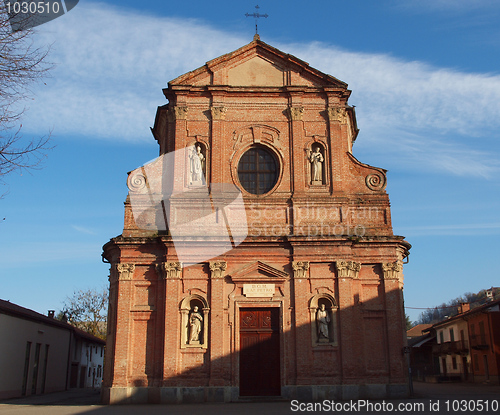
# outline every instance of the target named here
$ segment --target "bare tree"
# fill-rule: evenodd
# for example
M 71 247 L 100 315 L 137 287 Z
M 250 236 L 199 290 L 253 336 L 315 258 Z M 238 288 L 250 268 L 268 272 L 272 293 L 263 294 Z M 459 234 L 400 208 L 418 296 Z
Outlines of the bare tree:
M 76 290 L 71 297 L 67 297 L 62 309 L 57 318 L 65 320 L 72 325 L 98 337 L 105 339 L 107 329 L 106 325 L 107 321 L 108 291 L 106 287 L 101 289 Z
M 0 179 L 7 174 L 15 170 L 36 168 L 45 156 L 48 146 L 50 134 L 34 139 L 25 139 L 21 133 L 21 126 L 20 122 L 25 109 L 22 103 L 32 95 L 31 87 L 46 75 L 51 66 L 46 60 L 49 48 L 41 48 L 34 45 L 33 38 L 34 32 L 32 20 L 34 16 L 14 16 L 7 13 L 6 2 L 0 2 Z M 16 17 L 15 31 L 11 22 Z

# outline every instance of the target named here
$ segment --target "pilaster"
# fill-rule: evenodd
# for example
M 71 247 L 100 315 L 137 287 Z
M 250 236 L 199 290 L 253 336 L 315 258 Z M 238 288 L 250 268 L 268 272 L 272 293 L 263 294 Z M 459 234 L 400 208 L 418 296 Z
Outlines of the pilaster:
M 334 264 L 336 265 L 339 291 L 338 297 L 340 318 L 340 337 L 339 342 L 341 349 L 342 373 L 343 381 L 348 383 L 358 378 L 363 371 L 362 365 L 363 359 L 359 357 L 362 356 L 362 349 L 352 340 L 360 337 L 361 320 L 358 306 L 359 298 L 358 286 L 357 281 L 359 277 L 359 272 L 361 268 L 361 264 L 357 262 L 348 260 L 339 260 Z
M 290 127 L 290 176 L 295 178 L 291 181 L 292 187 L 292 194 L 294 194 L 305 192 L 306 188 L 306 174 L 305 167 L 306 163 L 304 161 L 306 156 L 304 148 L 305 137 L 304 136 L 304 121 L 303 123 L 304 107 L 299 103 L 293 102 L 299 99 L 295 97 L 292 97 L 292 105 L 287 108 L 287 114 L 289 119 Z
M 405 326 L 403 297 L 402 290 L 402 273 L 403 267 L 402 262 L 398 260 L 399 261 L 382 263 L 386 309 L 386 321 L 388 338 L 393 340 L 388 342 L 389 360 L 389 371 L 391 382 L 404 381 L 406 374 L 406 360 L 402 352 L 405 345 Z
M 211 173 L 207 172 L 207 182 L 218 183 L 230 183 L 229 176 L 226 177 L 227 173 L 225 164 L 221 162 L 225 153 L 225 145 L 226 140 L 222 139 L 225 135 L 225 123 L 227 108 L 223 103 L 223 96 L 219 95 L 215 95 L 215 91 L 213 91 L 214 96 L 213 97 L 212 106 L 210 107 L 211 117 L 211 130 L 210 134 L 212 150 L 210 154 L 211 160 L 210 158 Z
M 209 350 L 211 363 L 210 370 L 211 370 L 209 384 L 211 386 L 224 386 L 226 379 L 230 379 L 229 368 L 224 365 L 229 359 L 225 358 L 227 346 L 225 348 L 225 334 L 228 329 L 228 322 L 225 318 L 224 301 L 224 278 L 227 265 L 226 261 L 212 261 L 209 263 L 210 275 L 210 305 L 211 311 L 210 334 L 210 346 Z
M 132 307 L 132 281 L 135 268 L 135 264 L 123 263 L 117 263 L 115 276 L 117 278 L 116 283 L 116 310 L 117 315 L 116 324 L 116 335 L 114 361 L 114 376 L 112 386 L 128 386 L 128 364 L 130 360 L 130 355 L 132 352 L 129 347 L 132 341 L 130 312 Z
M 163 354 L 163 386 L 171 386 L 175 381 L 175 377 L 178 375 L 177 370 L 177 363 L 180 346 L 180 315 L 178 302 L 181 291 L 182 268 L 183 270 L 182 262 L 174 261 L 163 262 L 157 265 L 157 272 L 159 276 L 164 282 L 164 296 L 165 300 L 164 304 L 165 328 L 165 334 Z
M 306 328 L 309 326 L 308 301 L 310 296 L 309 275 L 310 261 L 292 261 L 293 277 L 293 290 L 294 296 L 293 300 L 294 308 L 294 318 L 295 322 L 294 326 L 295 334 L 295 359 L 297 378 L 297 384 L 307 384 L 313 376 L 312 371 L 311 340 L 307 338 L 309 332 Z
M 330 159 L 328 164 L 331 166 L 331 176 L 332 190 L 343 190 L 343 179 L 345 175 L 344 169 L 342 164 L 346 154 L 345 144 L 346 138 L 344 132 L 347 126 L 347 115 L 344 107 L 337 106 L 333 107 L 328 107 L 327 111 L 330 151 L 329 153 Z

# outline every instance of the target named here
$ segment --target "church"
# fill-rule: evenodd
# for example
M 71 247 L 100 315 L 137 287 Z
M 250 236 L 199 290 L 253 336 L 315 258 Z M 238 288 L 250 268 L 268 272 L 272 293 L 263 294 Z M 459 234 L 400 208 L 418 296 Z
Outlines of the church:
M 389 199 L 386 190 L 386 170 L 359 162 L 352 153 L 358 132 L 354 107 L 347 103 L 351 92 L 346 83 L 310 67 L 306 62 L 264 43 L 257 34 L 252 42 L 169 82 L 163 91 L 168 103 L 158 108 L 152 133 L 159 146 L 159 158 L 128 173 L 123 232 L 104 245 L 103 260 L 110 263 L 110 288 L 106 361 L 103 385 L 103 403 L 147 403 L 228 402 L 265 398 L 312 400 L 337 399 L 396 398 L 408 396 L 408 369 L 404 352 L 406 344 L 402 270 L 411 246 L 404 238 L 393 234 Z

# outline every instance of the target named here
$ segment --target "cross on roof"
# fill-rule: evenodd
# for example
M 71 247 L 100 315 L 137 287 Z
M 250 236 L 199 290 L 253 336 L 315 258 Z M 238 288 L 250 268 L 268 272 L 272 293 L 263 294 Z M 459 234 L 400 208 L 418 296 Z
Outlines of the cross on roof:
M 245 13 L 245 16 L 248 17 L 254 17 L 255 19 L 255 24 L 256 36 L 258 33 L 258 28 L 257 24 L 258 22 L 258 18 L 262 18 L 260 17 L 267 18 L 268 16 L 268 14 L 261 14 L 258 12 L 260 8 L 257 4 L 255 7 L 256 11 L 255 12 L 251 14 L 249 13 Z

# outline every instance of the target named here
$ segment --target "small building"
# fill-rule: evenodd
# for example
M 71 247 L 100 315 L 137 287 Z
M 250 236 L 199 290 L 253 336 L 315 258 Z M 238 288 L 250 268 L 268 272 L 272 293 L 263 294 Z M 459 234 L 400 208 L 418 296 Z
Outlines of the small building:
M 4 399 L 66 390 L 71 387 L 97 387 L 101 384 L 105 342 L 64 322 L 54 319 L 54 312 L 50 311 L 48 317 L 37 312 L 0 299 L 0 399 Z M 75 372 L 80 382 L 73 383 Z
M 470 304 L 462 304 L 459 308 L 459 314 L 435 324 L 431 327 L 436 331 L 437 343 L 432 352 L 439 357 L 441 378 L 447 380 L 456 380 L 500 383 L 500 300 L 490 300 L 471 309 Z
M 408 340 L 419 337 L 423 336 L 428 330 L 433 325 L 431 324 L 418 324 L 406 331 L 406 335 Z
M 432 353 L 436 343 L 435 330 L 432 329 L 432 324 L 419 324 L 407 331 L 407 335 L 410 361 L 410 372 L 413 380 L 426 381 L 433 381 L 438 378 L 440 372 L 439 369 L 439 362 L 436 356 Z
M 105 344 L 105 341 L 98 338 L 84 331 L 74 327 L 74 333 L 72 347 L 72 353 L 69 388 L 100 388 L 102 381 Z M 96 339 L 101 340 L 96 342 Z

